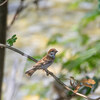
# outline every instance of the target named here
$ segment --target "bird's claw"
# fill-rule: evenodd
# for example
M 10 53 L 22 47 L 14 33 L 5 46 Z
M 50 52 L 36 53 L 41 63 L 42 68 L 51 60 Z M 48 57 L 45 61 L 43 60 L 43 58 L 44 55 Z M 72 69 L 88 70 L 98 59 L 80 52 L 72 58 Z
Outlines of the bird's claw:
M 47 77 L 49 74 L 49 73 L 46 68 L 43 68 L 43 69 L 46 73 Z

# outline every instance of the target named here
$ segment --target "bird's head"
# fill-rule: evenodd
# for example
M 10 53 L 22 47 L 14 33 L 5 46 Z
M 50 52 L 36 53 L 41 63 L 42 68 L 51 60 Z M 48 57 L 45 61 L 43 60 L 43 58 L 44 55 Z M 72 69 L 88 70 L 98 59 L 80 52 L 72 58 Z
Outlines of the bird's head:
M 53 48 L 48 51 L 48 55 L 53 58 L 55 58 L 55 55 L 58 51 L 54 48 Z

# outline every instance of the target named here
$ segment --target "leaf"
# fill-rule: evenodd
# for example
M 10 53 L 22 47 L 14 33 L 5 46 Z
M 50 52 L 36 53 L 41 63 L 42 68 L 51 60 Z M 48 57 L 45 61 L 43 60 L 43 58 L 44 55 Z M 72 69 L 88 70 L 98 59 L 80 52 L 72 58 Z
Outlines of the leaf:
M 83 83 L 83 85 L 87 87 L 91 88 L 93 87 L 89 84 Z
M 80 22 L 80 24 L 78 24 L 83 26 L 81 27 L 86 27 L 88 23 L 89 24 L 91 21 L 95 20 L 99 15 L 100 17 L 100 14 L 99 10 L 95 10 L 95 11 L 90 12 L 85 15 Z
M 79 36 L 80 40 L 82 45 L 84 45 L 88 42 L 89 38 L 90 37 L 86 34 L 80 33 Z
M 61 42 L 59 40 L 63 35 L 61 33 L 57 33 L 52 36 L 51 37 L 47 44 L 48 45 L 54 45 Z
M 89 79 L 83 79 L 81 81 L 76 80 L 74 77 L 70 77 L 70 84 L 75 89 L 73 90 L 74 92 L 77 93 L 82 86 L 86 86 L 87 88 L 84 88 L 84 89 L 87 89 L 86 93 L 89 93 L 91 91 L 91 89 L 89 89 L 89 88 L 92 88 L 92 85 L 94 85 L 96 82 L 93 79 L 90 79 L 90 78 Z M 88 87 L 90 87 L 88 88 Z M 82 90 L 81 91 L 82 91 Z
M 79 81 L 77 81 L 74 77 L 70 77 L 70 84 L 74 89 L 75 94 L 80 88 L 82 86 Z M 72 83 L 72 81 L 73 81 L 73 82 Z
M 85 52 L 76 53 L 76 55 L 74 55 L 78 58 L 72 59 L 71 59 L 63 64 L 63 68 L 65 68 L 69 70 L 76 71 L 81 71 L 80 67 L 82 63 L 83 64 L 87 61 L 88 61 L 97 54 L 98 55 L 99 50 L 100 52 L 100 43 L 97 44 L 93 46 L 95 47 L 93 47 L 89 49 L 84 51 Z
M 98 9 L 100 12 L 100 0 L 98 0 Z
M 9 39 L 8 38 L 7 43 L 11 46 L 13 46 L 14 42 L 16 42 L 17 38 L 16 35 L 14 35 Z
M 95 79 L 96 84 L 94 84 L 93 89 L 93 91 L 95 91 L 99 85 L 100 79 L 96 78 L 98 77 L 93 77 L 94 81 Z
M 84 79 L 80 82 L 84 83 L 93 84 L 93 86 L 96 82 L 92 79 Z
M 77 93 L 77 92 L 80 88 L 81 87 L 80 84 L 78 84 L 75 89 L 74 92 Z
M 92 79 L 82 79 L 80 82 L 85 86 L 91 88 L 92 88 L 92 84 L 93 86 L 96 82 Z
M 80 1 L 76 1 L 76 2 L 70 4 L 68 7 L 70 10 L 74 10 L 74 9 L 78 8 L 78 7 L 80 3 Z
M 15 38 L 16 36 L 17 35 L 13 35 L 12 38 Z

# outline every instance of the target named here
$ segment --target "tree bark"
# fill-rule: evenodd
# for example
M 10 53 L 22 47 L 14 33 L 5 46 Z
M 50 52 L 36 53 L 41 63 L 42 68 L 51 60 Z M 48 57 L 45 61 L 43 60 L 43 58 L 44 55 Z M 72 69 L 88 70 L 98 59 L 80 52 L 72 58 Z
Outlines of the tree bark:
M 0 43 L 4 43 L 5 45 L 6 40 L 6 36 L 7 22 L 7 3 L 3 4 L 5 5 L 0 6 Z M 2 99 L 2 84 L 3 80 L 4 66 L 4 61 L 5 53 L 5 49 L 3 48 L 4 49 L 0 49 L 0 100 Z M 5 1 L 6 0 L 0 0 L 0 4 Z

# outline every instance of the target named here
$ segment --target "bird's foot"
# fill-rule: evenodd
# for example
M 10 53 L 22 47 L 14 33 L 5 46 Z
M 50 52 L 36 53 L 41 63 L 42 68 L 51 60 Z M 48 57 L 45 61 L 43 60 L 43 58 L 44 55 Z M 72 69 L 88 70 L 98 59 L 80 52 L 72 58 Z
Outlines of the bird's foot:
M 45 70 L 47 77 L 49 74 L 49 73 L 47 69 L 48 68 L 43 68 L 44 72 Z

